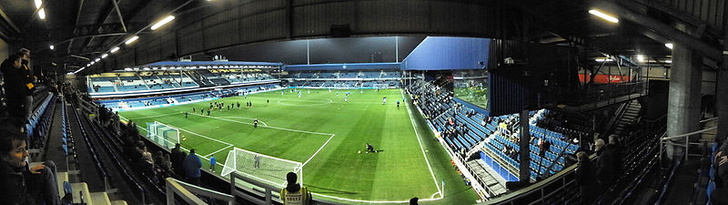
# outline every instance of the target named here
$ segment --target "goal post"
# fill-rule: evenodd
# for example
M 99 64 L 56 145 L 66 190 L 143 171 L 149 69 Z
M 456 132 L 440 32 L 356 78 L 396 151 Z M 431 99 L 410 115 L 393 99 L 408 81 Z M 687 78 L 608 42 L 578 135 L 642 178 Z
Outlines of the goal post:
M 176 128 L 156 121 L 147 123 L 147 138 L 159 145 L 168 149 L 171 149 L 175 144 L 180 143 L 180 131 Z
M 235 172 L 241 175 L 255 179 L 268 184 L 281 187 L 285 187 L 286 183 L 287 183 L 286 176 L 288 172 L 293 172 L 297 174 L 298 178 L 297 182 L 303 184 L 303 165 L 302 163 L 270 156 L 234 147 L 234 150 L 229 151 L 224 165 L 221 174 L 224 177 L 228 176 L 230 173 Z

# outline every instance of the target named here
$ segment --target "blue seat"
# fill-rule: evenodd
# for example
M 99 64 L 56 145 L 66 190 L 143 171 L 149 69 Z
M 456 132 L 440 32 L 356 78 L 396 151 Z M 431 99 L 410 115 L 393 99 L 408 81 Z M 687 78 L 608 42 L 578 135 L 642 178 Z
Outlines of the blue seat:
M 64 194 L 72 194 L 73 192 L 73 190 L 70 182 L 68 181 L 64 181 L 63 184 Z

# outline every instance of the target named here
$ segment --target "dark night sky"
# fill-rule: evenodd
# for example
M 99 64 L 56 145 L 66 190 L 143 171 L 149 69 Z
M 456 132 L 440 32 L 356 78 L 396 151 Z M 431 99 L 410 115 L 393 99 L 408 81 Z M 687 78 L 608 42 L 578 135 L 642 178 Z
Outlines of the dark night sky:
M 332 38 L 288 41 L 282 42 L 263 43 L 259 44 L 233 47 L 209 53 L 210 55 L 203 55 L 193 56 L 193 60 L 198 61 L 208 61 L 212 59 L 212 55 L 222 55 L 226 57 L 231 61 L 277 62 L 281 62 L 285 64 L 307 64 L 307 40 L 309 44 L 310 52 L 311 64 L 334 63 L 358 63 L 381 62 L 396 62 L 395 41 L 395 37 L 361 37 L 359 38 Z M 406 36 L 404 37 L 398 37 L 399 51 L 399 63 L 426 37 L 424 36 Z

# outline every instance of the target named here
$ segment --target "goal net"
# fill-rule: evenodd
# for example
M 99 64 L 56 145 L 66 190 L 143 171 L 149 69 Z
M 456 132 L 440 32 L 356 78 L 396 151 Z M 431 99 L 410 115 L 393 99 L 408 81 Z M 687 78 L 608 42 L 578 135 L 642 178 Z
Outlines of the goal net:
M 180 143 L 180 133 L 179 129 L 173 127 L 156 121 L 147 123 L 147 138 L 161 146 L 166 148 L 171 149 L 175 144 Z
M 298 183 L 303 183 L 302 163 L 284 159 L 273 157 L 234 147 L 234 150 L 229 151 L 224 165 L 221 174 L 225 177 L 231 173 L 235 172 L 241 175 L 252 178 L 271 185 L 284 187 L 286 184 L 286 176 L 288 172 L 295 172 L 298 176 Z

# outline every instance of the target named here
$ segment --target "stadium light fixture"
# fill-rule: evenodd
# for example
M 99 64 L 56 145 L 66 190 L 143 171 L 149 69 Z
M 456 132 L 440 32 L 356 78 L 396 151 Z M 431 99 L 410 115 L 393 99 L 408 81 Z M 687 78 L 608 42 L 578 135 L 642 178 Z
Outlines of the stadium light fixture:
M 175 17 L 171 15 L 170 15 L 155 23 L 151 28 L 151 30 L 155 30 L 168 23 L 175 19 Z
M 598 58 L 594 60 L 597 62 L 610 62 L 614 60 L 610 58 L 609 58 Z
M 44 19 L 46 18 L 46 14 L 44 10 L 45 9 L 41 9 L 42 4 L 42 0 L 34 0 L 34 2 L 36 9 L 40 9 L 38 13 L 38 15 L 40 19 Z
M 94 62 L 98 62 L 102 59 L 101 58 L 98 58 L 94 59 Z
M 665 63 L 671 64 L 672 62 L 672 60 L 666 60 Z
M 110 51 L 110 53 L 114 53 L 118 51 L 118 50 L 121 48 L 117 46 L 117 47 L 112 48 Z
M 51 45 L 49 46 L 50 50 L 54 50 L 55 46 L 54 48 L 54 45 Z
M 674 45 L 672 44 L 674 43 L 667 43 L 663 45 L 667 46 L 666 47 L 672 50 Z
M 636 58 L 638 62 L 645 62 L 645 56 L 643 55 L 637 55 Z
M 588 11 L 588 12 L 593 15 L 601 18 L 609 22 L 613 23 L 617 23 L 620 21 L 615 17 L 613 16 L 603 12 L 595 9 L 592 9 Z
M 104 58 L 108 57 L 109 54 L 103 54 L 101 57 L 101 59 L 106 59 Z
M 135 36 L 137 35 L 133 36 L 127 40 L 125 41 L 125 45 L 129 45 L 133 43 L 140 38 L 138 37 L 140 36 Z

